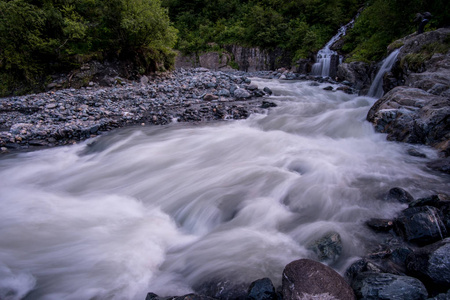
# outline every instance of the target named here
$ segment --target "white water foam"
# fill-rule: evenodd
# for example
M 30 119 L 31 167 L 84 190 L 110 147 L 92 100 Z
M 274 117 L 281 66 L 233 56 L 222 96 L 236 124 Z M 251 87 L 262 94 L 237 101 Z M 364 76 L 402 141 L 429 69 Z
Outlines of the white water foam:
M 406 156 L 406 145 L 384 141 L 386 136 L 375 133 L 364 117 L 375 99 L 323 91 L 321 87 L 312 87 L 306 82 L 286 82 L 254 80 L 257 85 L 270 87 L 275 93 L 271 100 L 279 105 L 264 115 L 254 115 L 246 120 L 195 126 L 174 125 L 130 128 L 113 132 L 82 144 L 4 157 L 0 161 L 1 204 L 0 219 L 0 264 L 6 279 L 0 285 L 0 292 L 9 290 L 10 299 L 39 299 L 145 299 L 146 292 L 154 292 L 162 296 L 187 294 L 203 282 L 217 278 L 248 283 L 258 278 L 269 277 L 278 285 L 285 265 L 296 258 L 317 258 L 308 245 L 331 230 L 341 234 L 344 249 L 340 259 L 332 266 L 340 272 L 356 257 L 364 254 L 377 237 L 361 224 L 370 217 L 392 217 L 402 208 L 402 204 L 387 204 L 380 200 L 382 193 L 395 186 L 401 186 L 416 196 L 445 191 L 449 179 L 429 172 L 423 167 L 427 159 Z M 433 149 L 420 147 L 430 158 L 437 157 Z

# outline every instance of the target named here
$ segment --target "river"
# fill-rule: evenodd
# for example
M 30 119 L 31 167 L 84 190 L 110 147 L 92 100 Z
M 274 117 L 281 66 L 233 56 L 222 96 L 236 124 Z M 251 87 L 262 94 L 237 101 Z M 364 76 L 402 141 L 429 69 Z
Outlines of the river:
M 343 243 L 343 252 L 338 261 L 330 266 L 342 273 L 350 263 L 368 251 L 379 238 L 362 224 L 371 217 L 391 218 L 406 205 L 384 202 L 383 196 L 390 188 L 398 186 L 408 190 L 415 198 L 448 191 L 449 176 L 429 171 L 424 164 L 438 155 L 432 148 L 385 141 L 385 135 L 376 133 L 365 119 L 367 112 L 376 99 L 327 91 L 303 81 L 284 82 L 253 79 L 253 83 L 271 88 L 275 94 L 269 99 L 279 105 L 264 114 L 256 114 L 245 120 L 193 125 L 174 123 L 167 126 L 134 127 L 118 130 L 76 145 L 17 154 L 3 155 L 0 161 L 0 299 L 145 299 L 146 292 L 153 292 L 161 296 L 186 294 L 201 283 L 220 278 L 239 283 L 269 277 L 279 286 L 284 265 L 298 258 L 316 258 L 308 246 L 329 231 L 339 232 Z M 424 153 L 428 158 L 413 157 L 406 154 L 411 146 Z

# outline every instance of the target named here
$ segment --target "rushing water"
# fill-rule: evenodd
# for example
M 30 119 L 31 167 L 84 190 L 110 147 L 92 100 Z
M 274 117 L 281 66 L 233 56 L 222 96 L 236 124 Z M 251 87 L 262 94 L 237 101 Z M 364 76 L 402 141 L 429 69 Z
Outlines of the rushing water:
M 384 93 L 383 86 L 383 78 L 385 74 L 391 70 L 397 58 L 399 52 L 401 48 L 394 50 L 389 56 L 384 59 L 379 70 L 376 75 L 374 80 L 372 83 L 367 95 L 371 97 L 380 98 L 382 97 Z
M 311 74 L 319 76 L 326 77 L 330 76 L 331 60 L 333 55 L 338 55 L 336 51 L 330 49 L 333 44 L 346 34 L 347 29 L 353 26 L 355 20 L 353 20 L 341 27 L 340 27 L 337 34 L 330 39 L 324 47 L 318 51 L 317 56 L 316 63 L 312 67 Z M 339 58 L 340 61 L 343 58 Z
M 444 191 L 450 178 L 427 171 L 423 164 L 429 160 L 405 155 L 409 145 L 385 141 L 385 135 L 375 133 L 364 117 L 375 99 L 325 91 L 306 82 L 287 82 L 254 80 L 260 86 L 269 86 L 274 92 L 272 99 L 279 105 L 265 114 L 253 115 L 250 119 L 194 126 L 175 124 L 164 127 L 127 128 L 78 145 L 2 157 L 0 161 L 1 208 L 0 213 L 0 299 L 9 299 L 36 299 L 145 299 L 146 292 L 151 291 L 163 296 L 187 294 L 196 285 L 218 278 L 240 283 L 268 276 L 278 285 L 284 265 L 298 258 L 316 258 L 308 245 L 330 231 L 338 231 L 343 241 L 343 254 L 332 267 L 341 272 L 376 241 L 376 236 L 361 224 L 370 217 L 389 218 L 405 206 L 386 203 L 381 200 L 383 193 L 395 186 L 404 187 L 416 197 Z M 432 159 L 437 154 L 428 147 L 418 147 Z

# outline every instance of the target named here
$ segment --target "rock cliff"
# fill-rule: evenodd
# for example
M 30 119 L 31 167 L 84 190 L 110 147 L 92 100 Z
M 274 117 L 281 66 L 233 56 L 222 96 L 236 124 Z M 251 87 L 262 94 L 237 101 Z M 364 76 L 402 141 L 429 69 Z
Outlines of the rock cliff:
M 390 91 L 377 101 L 368 114 L 367 119 L 374 124 L 377 131 L 387 133 L 390 140 L 429 145 L 440 150 L 442 155 L 448 159 L 450 155 L 450 28 L 443 28 L 421 34 L 414 34 L 392 43 L 398 46 L 403 45 L 399 53 L 397 62 L 390 73 L 384 77 L 384 91 Z

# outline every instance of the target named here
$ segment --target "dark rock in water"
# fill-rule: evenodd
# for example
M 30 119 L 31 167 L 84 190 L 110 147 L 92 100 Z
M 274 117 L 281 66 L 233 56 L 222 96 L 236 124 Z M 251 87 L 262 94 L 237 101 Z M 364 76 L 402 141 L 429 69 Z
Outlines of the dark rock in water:
M 422 280 L 431 291 L 444 292 L 450 289 L 450 237 L 444 240 L 422 248 L 415 251 L 408 256 L 406 264 L 408 273 Z
M 352 88 L 348 86 L 340 86 L 335 90 L 340 91 L 342 91 L 347 94 L 353 94 L 353 92 L 354 92 Z
M 428 206 L 423 206 L 421 207 L 414 207 L 403 210 L 395 221 L 395 229 L 398 234 L 403 237 L 406 241 L 418 244 L 419 245 L 426 245 L 442 239 L 447 236 L 447 231 L 442 219 L 443 219 L 441 212 L 434 207 Z
M 432 206 L 436 207 L 436 206 L 440 201 L 439 196 L 437 195 L 432 195 L 432 196 L 424 198 L 421 198 L 414 201 L 409 204 L 409 207 Z
M 422 282 L 415 278 L 406 276 L 400 276 L 392 274 L 384 273 L 362 272 L 352 282 L 352 286 L 358 298 L 370 300 L 371 299 L 376 300 L 389 300 L 393 299 L 402 300 L 400 299 L 409 300 L 417 300 L 426 299 L 428 294 L 426 289 Z
M 408 149 L 407 153 L 412 156 L 416 157 L 420 157 L 424 158 L 428 157 L 423 153 L 422 153 L 415 149 L 411 148 L 412 149 Z
M 253 95 L 256 97 L 262 97 L 266 94 L 261 90 L 255 90 L 254 92 L 253 90 Z
M 372 229 L 379 232 L 386 232 L 392 229 L 394 225 L 394 223 L 392 220 L 384 219 L 377 219 L 373 218 L 375 219 L 371 219 L 366 222 L 366 225 Z
M 272 90 L 270 88 L 266 87 L 264 87 L 263 90 L 266 94 L 271 95 L 273 94 Z
M 349 283 L 350 282 L 353 281 L 356 277 L 359 274 L 364 272 L 381 273 L 385 272 L 385 271 L 381 269 L 382 268 L 378 266 L 372 262 L 366 259 L 360 259 L 352 264 L 346 271 L 345 273 L 345 277 Z
M 265 109 L 273 107 L 277 107 L 277 104 L 273 103 L 274 102 L 263 101 L 261 107 L 261 108 L 265 108 Z
M 330 232 L 314 242 L 309 248 L 314 251 L 317 255 L 319 260 L 326 263 L 330 264 L 336 262 L 342 252 L 342 242 L 339 233 L 335 232 Z
M 332 86 L 328 86 L 324 88 L 323 89 L 323 90 L 330 91 L 334 90 L 333 89 L 333 87 Z
M 278 296 L 273 285 L 272 281 L 268 278 L 264 278 L 255 281 L 251 283 L 248 293 L 247 298 L 249 300 L 274 300 L 278 299 Z
M 390 189 L 388 193 L 385 198 L 385 200 L 392 202 L 408 203 L 414 201 L 414 199 L 407 191 L 403 189 L 398 187 L 393 187 L 395 188 Z
M 234 96 L 237 98 L 249 98 L 251 96 L 249 92 L 247 90 L 240 88 L 239 88 L 234 91 Z
M 332 269 L 318 262 L 307 259 L 302 259 L 291 262 L 284 268 L 282 280 L 283 298 L 285 300 L 312 299 L 337 299 L 348 300 L 355 299 L 353 291 L 344 279 L 336 272 Z
M 239 299 L 243 300 L 247 298 L 248 290 L 248 284 L 236 284 L 228 280 L 219 280 L 215 281 L 206 282 L 195 288 L 195 290 L 198 294 L 222 300 L 229 300 L 234 299 L 239 300 Z
M 313 86 L 320 86 L 320 83 L 313 81 L 315 82 L 312 82 L 308 85 Z
M 258 89 L 258 86 L 255 84 L 251 84 L 247 86 L 246 89 L 252 91 L 254 91 Z
M 450 174 L 450 157 L 445 157 L 447 158 L 435 160 L 427 164 L 428 167 L 435 170 L 445 173 Z

